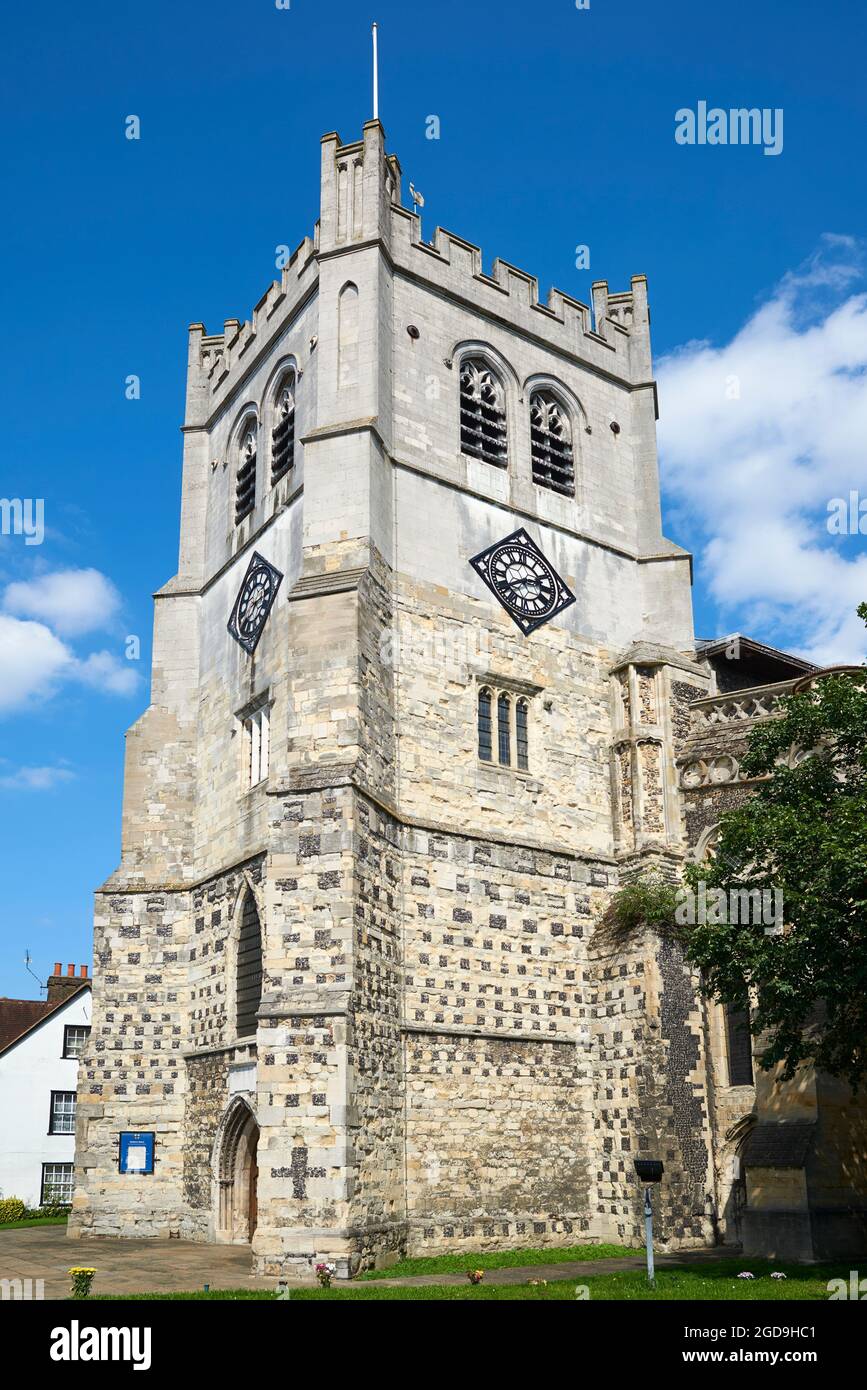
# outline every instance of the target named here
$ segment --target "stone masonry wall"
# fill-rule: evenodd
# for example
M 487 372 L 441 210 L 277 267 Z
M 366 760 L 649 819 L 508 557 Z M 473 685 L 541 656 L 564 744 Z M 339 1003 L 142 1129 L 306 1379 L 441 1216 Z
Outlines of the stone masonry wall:
M 410 1250 L 477 1248 L 481 1245 L 564 1244 L 590 1220 L 591 1093 L 585 953 L 593 921 L 607 899 L 608 870 L 595 863 L 470 837 L 411 830 L 406 833 L 404 904 L 406 979 L 407 1194 Z
M 593 994 L 597 1145 L 597 1213 L 614 1230 L 609 1238 L 640 1242 L 643 1232 L 641 1190 L 634 1172 L 635 1157 L 660 1158 L 666 1169 L 656 1204 L 657 1230 L 661 1244 L 676 1247 L 707 1244 L 712 1231 L 708 1215 L 713 1184 L 705 1074 L 703 1020 L 693 972 L 685 965 L 679 944 L 644 931 L 623 938 L 600 929 L 590 947 L 596 984 Z
M 70 1235 L 126 1234 L 132 1236 L 165 1236 L 180 1228 L 183 1206 L 183 1158 L 186 1075 L 182 1054 L 189 1027 L 186 978 L 189 931 L 188 894 L 97 894 L 95 920 L 95 961 L 92 1026 L 88 1048 L 79 1071 L 76 1147 L 78 1180 L 70 1223 Z M 119 1132 L 123 1130 L 154 1130 L 157 1158 L 154 1175 L 145 1179 L 119 1173 Z

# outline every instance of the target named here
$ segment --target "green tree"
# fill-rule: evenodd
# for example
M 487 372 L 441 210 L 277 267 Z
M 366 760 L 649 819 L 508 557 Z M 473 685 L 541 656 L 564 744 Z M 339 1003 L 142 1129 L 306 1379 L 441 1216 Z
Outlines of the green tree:
M 700 881 L 729 895 L 738 890 L 782 891 L 784 930 L 770 935 L 762 924 L 730 922 L 700 924 L 685 927 L 689 958 L 701 968 L 704 992 L 728 1003 L 741 1004 L 746 990 L 753 1006 L 752 1031 L 761 1038 L 760 1065 L 767 1070 L 780 1062 L 788 1079 L 802 1063 L 811 1063 L 858 1086 L 867 1068 L 867 670 L 822 677 L 805 691 L 784 698 L 782 716 L 752 730 L 741 768 L 750 775 L 764 778 L 746 804 L 722 816 L 715 859 L 689 867 L 686 877 L 695 891 Z M 867 622 L 867 604 L 858 613 Z

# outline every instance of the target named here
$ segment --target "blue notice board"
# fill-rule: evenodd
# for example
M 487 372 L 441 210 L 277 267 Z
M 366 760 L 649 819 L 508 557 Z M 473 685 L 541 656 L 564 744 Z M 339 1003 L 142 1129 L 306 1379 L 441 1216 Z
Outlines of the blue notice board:
M 120 1132 L 119 1168 L 121 1173 L 140 1174 L 152 1174 L 154 1170 L 154 1144 L 155 1136 L 153 1132 Z

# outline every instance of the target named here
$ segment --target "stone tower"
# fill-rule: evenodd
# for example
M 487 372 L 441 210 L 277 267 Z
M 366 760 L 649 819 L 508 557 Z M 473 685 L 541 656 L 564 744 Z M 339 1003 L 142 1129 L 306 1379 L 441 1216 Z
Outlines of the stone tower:
M 710 689 L 692 635 L 689 556 L 661 535 L 647 290 L 643 275 L 621 294 L 594 283 L 592 309 L 555 290 L 541 303 L 536 279 L 498 259 L 486 274 L 478 247 L 439 229 L 430 244 L 401 200 L 401 170 L 375 120 L 354 143 L 323 137 L 320 221 L 244 323 L 228 319 L 221 334 L 190 328 L 179 573 L 156 595 L 152 704 L 127 737 L 122 864 L 96 896 L 93 1032 L 79 1097 L 78 1178 L 71 1232 L 251 1241 L 257 1269 L 276 1274 L 332 1257 L 344 1273 L 404 1251 L 632 1238 L 641 1226 L 631 1159 L 642 1149 L 669 1160 L 662 1233 L 680 1244 L 708 1240 L 714 1188 L 706 1032 L 689 970 L 666 942 L 606 943 L 593 932 L 617 882 L 648 864 L 673 874 L 686 850 L 675 758 L 686 736 L 689 704 Z M 154 1135 L 153 1173 L 120 1172 L 120 1134 Z

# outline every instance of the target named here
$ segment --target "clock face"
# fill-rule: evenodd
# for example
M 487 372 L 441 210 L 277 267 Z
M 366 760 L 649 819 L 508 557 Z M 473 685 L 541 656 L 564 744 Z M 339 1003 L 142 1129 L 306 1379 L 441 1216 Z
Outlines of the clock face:
M 228 631 L 248 654 L 253 655 L 284 576 L 258 554 L 254 553 L 235 603 L 228 625 Z
M 526 531 L 521 528 L 471 559 L 471 563 L 491 591 L 526 636 L 576 601 L 574 596 Z

